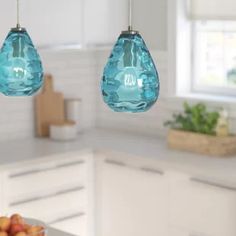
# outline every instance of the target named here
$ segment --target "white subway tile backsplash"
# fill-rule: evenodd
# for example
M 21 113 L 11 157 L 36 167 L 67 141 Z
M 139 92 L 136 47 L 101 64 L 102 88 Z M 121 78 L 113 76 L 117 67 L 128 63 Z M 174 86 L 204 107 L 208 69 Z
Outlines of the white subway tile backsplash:
M 167 130 L 163 125 L 164 122 L 172 117 L 172 113 L 182 109 L 182 101 L 172 101 L 165 98 L 168 90 L 167 52 L 157 51 L 151 53 L 157 65 L 160 77 L 161 85 L 161 89 L 160 98 L 153 108 L 148 112 L 141 114 L 133 114 L 115 113 L 108 108 L 103 102 L 100 89 L 100 82 L 104 66 L 110 54 L 110 50 L 85 51 L 77 50 L 65 50 L 63 51 L 44 51 L 40 52 L 43 61 L 45 72 L 50 73 L 54 76 L 54 86 L 56 90 L 63 92 L 66 98 L 82 98 L 82 105 L 81 124 L 83 129 L 90 129 L 95 126 L 101 128 L 122 130 L 130 132 L 155 136 L 165 135 Z M 20 98 L 11 98 L 0 95 L 1 112 L 0 115 L 0 141 L 27 138 L 33 137 L 35 132 L 34 113 L 34 97 Z M 236 120 L 232 118 L 230 123 L 232 131 L 236 133 Z
M 92 51 L 88 52 L 82 51 L 64 50 L 66 51 L 44 51 L 40 52 L 43 62 L 45 73 L 51 73 L 54 77 L 54 88 L 64 93 L 65 97 L 74 98 L 81 98 L 83 102 L 82 107 L 81 124 L 84 129 L 89 129 L 95 125 L 95 94 L 95 86 L 94 80 L 96 73 L 96 62 Z M 24 98 L 18 97 L 16 98 L 6 97 L 2 95 L 0 97 L 1 110 L 0 117 L 0 141 L 17 139 L 34 137 L 35 133 L 34 112 L 34 97 L 28 97 Z

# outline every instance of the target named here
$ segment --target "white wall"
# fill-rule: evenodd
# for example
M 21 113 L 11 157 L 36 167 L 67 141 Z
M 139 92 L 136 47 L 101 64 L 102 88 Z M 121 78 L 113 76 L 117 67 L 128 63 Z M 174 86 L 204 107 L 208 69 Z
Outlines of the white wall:
M 93 51 L 73 50 L 66 50 L 64 51 L 60 51 L 48 52 L 50 51 L 41 52 L 42 60 L 44 64 L 44 69 L 46 73 L 49 72 L 55 77 L 54 82 L 56 90 L 60 91 L 64 94 L 65 98 L 82 98 L 82 111 L 81 124 L 84 130 L 89 129 L 95 125 L 95 116 L 94 112 L 96 107 L 95 103 L 96 99 L 96 92 L 95 77 L 97 69 Z
M 94 114 L 95 108 L 95 99 L 96 89 L 94 81 L 95 79 L 96 64 L 94 59 L 93 52 L 75 51 L 63 51 L 59 52 L 55 51 L 50 52 L 46 51 L 41 51 L 40 53 L 43 61 L 45 72 L 53 73 L 55 89 L 64 93 L 65 97 L 82 98 L 82 112 L 81 123 L 84 130 L 89 129 L 95 125 L 95 118 Z M 0 141 L 34 137 L 35 133 L 34 131 L 35 127 L 34 120 L 34 97 L 15 98 L 7 97 L 0 95 L 1 112 L 0 113 Z

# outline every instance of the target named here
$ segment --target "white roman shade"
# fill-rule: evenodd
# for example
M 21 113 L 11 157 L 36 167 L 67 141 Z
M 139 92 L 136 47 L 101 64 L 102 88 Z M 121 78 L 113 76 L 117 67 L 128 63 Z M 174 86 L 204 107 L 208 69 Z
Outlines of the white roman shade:
M 236 0 L 189 0 L 188 3 L 189 14 L 190 18 L 194 19 L 207 20 L 236 20 Z

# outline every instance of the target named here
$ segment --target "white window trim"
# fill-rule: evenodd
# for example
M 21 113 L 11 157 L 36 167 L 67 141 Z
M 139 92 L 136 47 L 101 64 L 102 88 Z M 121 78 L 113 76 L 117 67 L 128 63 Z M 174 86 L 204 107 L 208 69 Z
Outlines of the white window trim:
M 186 12 L 187 2 L 186 0 L 168 0 L 168 52 L 169 86 L 169 96 L 180 96 L 184 94 L 189 94 L 191 90 L 191 81 L 189 78 L 191 74 L 190 68 L 192 68 L 191 63 L 191 23 L 187 20 L 185 12 Z
M 191 42 L 190 38 L 192 34 L 190 26 L 186 16 L 186 6 L 187 8 L 186 0 L 168 0 L 168 68 L 168 91 L 164 98 L 166 101 L 166 105 L 169 110 L 175 111 L 182 108 L 183 101 L 188 101 L 189 103 L 204 102 L 208 106 L 213 109 L 217 108 L 222 107 L 228 110 L 229 116 L 234 123 L 236 120 L 236 98 L 231 96 L 224 96 L 195 93 L 191 93 L 191 88 L 192 84 L 189 78 L 193 73 L 189 70 L 181 70 L 181 65 L 183 68 L 183 65 L 188 68 L 193 68 L 191 58 L 192 54 L 191 49 Z M 185 43 L 183 39 L 182 40 L 184 34 L 185 38 Z
M 191 88 L 192 84 L 191 79 L 188 78 L 193 76 L 192 72 L 189 68 L 193 68 L 191 58 L 192 54 L 191 39 L 192 33 L 191 28 L 192 30 L 191 24 L 187 18 L 186 14 L 187 2 L 186 0 L 168 0 L 168 92 L 166 98 L 170 105 L 170 109 L 175 109 L 185 101 L 194 102 L 203 102 L 212 107 L 223 107 L 229 111 L 231 118 L 236 118 L 236 97 L 213 95 L 197 93 L 193 93 Z

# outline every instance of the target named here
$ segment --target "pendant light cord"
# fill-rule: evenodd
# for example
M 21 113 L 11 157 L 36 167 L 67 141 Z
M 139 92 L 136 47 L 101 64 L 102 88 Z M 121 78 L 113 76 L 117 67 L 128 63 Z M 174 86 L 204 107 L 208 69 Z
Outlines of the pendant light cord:
M 19 0 L 15 0 L 17 1 L 17 28 L 20 28 L 20 7 Z
M 133 8 L 133 0 L 129 0 L 129 23 L 128 30 L 131 31 L 132 31 L 133 27 L 132 26 L 132 15 L 133 11 L 132 6 Z

